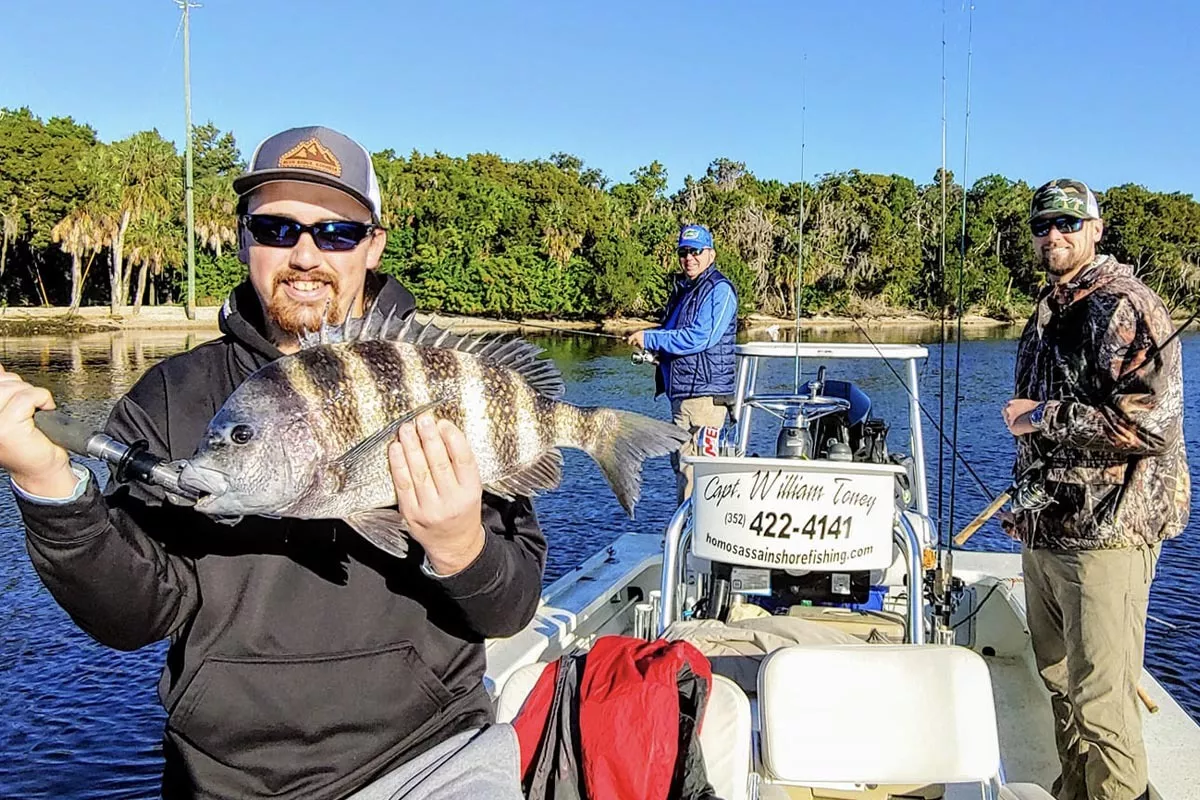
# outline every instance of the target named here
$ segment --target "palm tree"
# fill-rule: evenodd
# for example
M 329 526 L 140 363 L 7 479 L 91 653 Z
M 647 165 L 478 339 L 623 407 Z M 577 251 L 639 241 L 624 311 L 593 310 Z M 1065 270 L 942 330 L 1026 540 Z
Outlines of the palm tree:
M 195 230 L 201 246 L 210 249 L 218 259 L 222 256 L 222 246 L 235 246 L 237 241 L 237 222 L 235 214 L 237 197 L 232 187 L 232 182 L 227 176 L 212 175 L 198 180 L 196 188 Z
M 52 240 L 60 245 L 61 249 L 72 257 L 70 311 L 75 313 L 81 302 L 85 275 L 82 268 L 82 258 L 89 253 L 93 257 L 101 249 L 107 245 L 102 227 L 95 220 L 87 207 L 82 205 L 75 208 L 52 228 L 51 233 Z
M 18 234 L 21 214 L 17 198 L 15 194 L 9 197 L 7 205 L 0 208 L 0 276 L 4 275 L 7 255 L 10 242 L 14 242 Z
M 129 227 L 127 243 L 129 247 L 127 255 L 128 264 L 138 266 L 137 284 L 133 300 L 133 314 L 140 313 L 147 280 L 147 272 L 155 279 L 163 273 L 165 266 L 170 264 L 179 265 L 183 259 L 184 242 L 181 229 L 172 214 L 145 213 Z
M 165 218 L 179 209 L 182 184 L 178 155 L 173 144 L 165 140 L 155 131 L 144 131 L 111 145 L 97 145 L 85 159 L 84 168 L 93 183 L 88 204 L 93 217 L 104 231 L 104 237 L 110 248 L 110 311 L 115 315 L 128 301 L 134 263 L 124 259 L 127 235 L 132 225 L 148 218 Z M 138 287 L 145 287 L 145 274 L 138 275 Z M 149 261 L 143 260 L 136 264 L 144 270 Z M 140 291 L 136 306 L 140 308 Z

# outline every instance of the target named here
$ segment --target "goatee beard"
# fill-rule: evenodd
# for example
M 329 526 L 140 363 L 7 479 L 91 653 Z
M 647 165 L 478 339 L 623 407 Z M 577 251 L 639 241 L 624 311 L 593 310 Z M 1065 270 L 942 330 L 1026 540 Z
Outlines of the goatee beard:
M 314 274 L 293 271 L 277 275 L 274 280 L 271 294 L 265 310 L 268 323 L 281 333 L 296 336 L 306 331 L 315 332 L 321 327 L 323 321 L 333 325 L 340 324 L 345 316 L 338 307 L 339 285 L 336 275 Z M 329 299 L 318 304 L 308 304 L 297 302 L 288 297 L 282 288 L 283 283 L 295 280 L 319 281 L 328 284 L 331 290 Z

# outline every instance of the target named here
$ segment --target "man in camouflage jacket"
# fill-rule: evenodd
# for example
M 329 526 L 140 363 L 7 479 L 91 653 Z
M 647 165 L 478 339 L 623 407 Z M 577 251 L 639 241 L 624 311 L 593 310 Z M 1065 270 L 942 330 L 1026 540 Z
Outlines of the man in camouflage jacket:
M 1052 789 L 1059 800 L 1129 800 L 1147 796 L 1148 778 L 1136 690 L 1141 671 L 1148 597 L 1161 542 L 1182 532 L 1188 518 L 1190 486 L 1184 446 L 1181 348 L 1168 312 L 1158 296 L 1113 257 L 1095 253 L 1104 228 L 1094 194 L 1080 181 L 1059 179 L 1038 188 L 1031 203 L 1030 223 L 1035 251 L 1049 279 L 1018 344 L 1014 398 L 1005 405 L 1002 416 L 1018 442 L 1014 474 L 1044 488 L 1052 503 L 1041 510 L 1016 508 L 1008 527 L 1022 542 L 1028 621 L 1038 668 L 1051 696 L 1062 773 Z

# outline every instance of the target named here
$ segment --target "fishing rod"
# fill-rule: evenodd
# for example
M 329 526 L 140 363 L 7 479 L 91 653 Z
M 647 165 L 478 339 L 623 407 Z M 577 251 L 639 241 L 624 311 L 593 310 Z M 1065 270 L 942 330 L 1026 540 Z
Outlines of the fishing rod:
M 604 332 L 581 329 L 577 329 L 565 328 L 549 324 L 512 320 L 500 318 L 494 321 L 501 323 L 514 325 L 520 327 L 527 327 L 544 329 L 564 334 L 581 335 L 613 339 L 624 341 L 625 337 L 618 335 Z
M 939 352 L 939 431 L 944 428 L 945 396 L 945 360 L 946 342 L 945 319 L 946 304 L 945 289 L 945 273 L 947 206 L 947 147 L 946 54 L 946 3 L 942 1 L 941 53 L 941 170 L 940 174 L 941 206 L 940 246 L 938 260 Z M 940 563 L 945 523 L 944 500 L 944 444 L 939 438 L 938 459 L 937 539 L 938 559 Z
M 512 320 L 500 318 L 494 321 L 521 327 L 525 327 L 543 329 L 566 335 L 579 335 L 618 340 L 624 342 L 626 337 L 599 331 L 593 331 L 582 329 L 565 328 L 549 324 Z M 657 358 L 653 353 L 644 349 L 636 348 L 630 359 L 635 364 L 657 364 Z
M 973 45 L 973 24 L 974 2 L 969 7 L 966 70 L 963 145 L 962 201 L 961 206 L 960 255 L 958 266 L 956 310 L 957 324 L 955 343 L 954 402 L 952 417 L 953 422 L 952 445 L 957 446 L 960 411 L 961 346 L 963 326 L 964 284 L 965 263 L 967 258 L 967 182 L 969 159 L 969 130 Z M 950 473 L 950 484 L 948 522 L 950 529 L 954 526 L 957 492 L 956 472 L 952 469 Z M 953 543 L 952 539 L 947 545 L 947 561 L 946 572 L 952 575 Z
M 940 445 L 950 446 L 952 457 L 956 457 L 976 483 L 989 501 L 994 500 L 994 495 L 987 485 L 946 434 L 943 428 L 914 393 L 905 380 L 886 357 L 882 350 L 863 326 L 857 317 L 851 313 L 843 300 L 841 308 L 855 325 L 861 335 L 865 338 L 905 391 L 910 400 L 914 401 L 922 413 L 939 434 L 940 438 Z
M 1037 472 L 1052 462 L 1053 458 L 1066 449 L 1066 444 L 1060 441 L 1047 453 L 1037 459 L 1012 482 L 1009 487 L 962 530 L 954 539 L 955 544 L 962 545 L 992 516 L 1009 500 L 1014 499 L 1019 508 L 1038 511 L 1053 502 L 1043 487 L 1033 482 Z M 1121 373 L 1106 400 L 1110 400 L 1128 386 L 1138 373 L 1149 364 L 1154 363 L 1168 345 L 1183 333 L 1200 315 L 1200 308 L 1196 309 L 1184 322 L 1174 329 L 1171 335 L 1160 344 L 1152 345 L 1146 357 L 1138 364 Z
M 34 413 L 34 425 L 55 444 L 71 452 L 103 461 L 110 467 L 114 479 L 120 482 L 134 480 L 165 489 L 175 497 L 171 498 L 174 502 L 196 500 L 200 495 L 180 486 L 178 478 L 183 465 L 150 454 L 146 440 L 126 444 L 104 433 L 96 431 L 84 423 L 58 410 L 39 410 Z
M 802 58 L 801 78 L 802 92 L 800 175 L 800 195 L 798 221 L 798 241 L 797 276 L 795 298 L 795 330 L 796 354 L 794 368 L 794 393 L 799 395 L 800 365 L 799 349 L 801 338 L 801 322 L 803 289 L 804 221 L 805 134 L 806 116 L 806 71 L 807 53 Z

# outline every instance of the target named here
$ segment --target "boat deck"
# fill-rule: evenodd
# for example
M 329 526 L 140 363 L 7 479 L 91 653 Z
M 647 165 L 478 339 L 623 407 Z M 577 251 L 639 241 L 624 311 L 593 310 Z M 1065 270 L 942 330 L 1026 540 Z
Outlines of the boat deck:
M 995 704 L 1004 781 L 1010 783 L 1030 783 L 1048 787 L 1058 772 L 1048 697 L 1036 673 L 1024 619 L 1025 611 L 1019 554 L 960 552 L 955 554 L 954 571 L 971 589 L 972 604 L 960 610 L 963 615 L 976 611 L 969 647 L 982 655 L 988 667 Z M 661 537 L 631 534 L 622 536 L 547 588 L 533 623 L 514 637 L 488 642 L 488 682 L 494 693 L 523 665 L 550 662 L 564 654 L 587 649 L 598 636 L 633 633 L 633 605 L 649 596 L 660 584 L 663 543 Z M 1200 728 L 1148 673 L 1142 672 L 1142 686 L 1160 709 L 1156 714 L 1142 714 L 1152 779 L 1151 798 L 1186 800 L 1196 796 L 1195 786 L 1200 786 Z M 945 798 L 978 797 L 978 786 L 947 786 Z M 756 699 L 750 691 L 752 725 L 757 727 Z M 771 796 L 804 797 L 792 791 Z

